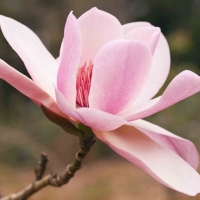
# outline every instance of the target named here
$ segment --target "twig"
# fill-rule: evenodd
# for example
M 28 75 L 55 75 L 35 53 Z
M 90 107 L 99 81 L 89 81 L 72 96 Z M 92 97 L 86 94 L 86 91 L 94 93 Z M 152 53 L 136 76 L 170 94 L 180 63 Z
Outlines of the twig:
M 47 186 L 60 187 L 63 185 L 67 184 L 69 181 L 74 175 L 77 170 L 81 168 L 83 160 L 90 150 L 95 141 L 94 135 L 92 135 L 92 136 L 84 138 L 79 138 L 79 144 L 80 148 L 78 152 L 77 152 L 73 163 L 67 166 L 66 170 L 60 175 L 54 174 L 52 173 L 42 178 L 43 175 L 45 170 L 47 161 L 46 162 L 42 161 L 45 158 L 42 158 L 40 162 L 39 163 L 39 167 L 36 173 L 36 175 L 37 179 L 39 178 L 41 179 L 37 180 L 25 188 L 19 192 L 15 194 L 10 195 L 0 199 L 1 200 L 26 200 L 31 196 L 43 188 Z
M 41 180 L 45 172 L 47 163 L 48 161 L 47 154 L 44 152 L 42 152 L 41 155 L 41 159 L 38 163 L 38 165 L 35 169 L 35 171 L 36 181 L 40 180 L 40 178 Z

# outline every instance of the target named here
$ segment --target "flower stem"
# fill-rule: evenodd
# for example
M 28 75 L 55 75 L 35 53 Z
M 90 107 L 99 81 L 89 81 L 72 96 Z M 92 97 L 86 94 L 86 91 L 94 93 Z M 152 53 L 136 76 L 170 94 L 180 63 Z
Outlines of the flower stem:
M 0 200 L 26 200 L 34 194 L 43 188 L 47 186 L 60 187 L 68 183 L 71 178 L 73 177 L 77 170 L 81 168 L 83 160 L 90 150 L 95 141 L 94 135 L 90 135 L 90 137 L 85 137 L 79 138 L 79 145 L 80 149 L 79 150 L 76 154 L 75 158 L 72 164 L 68 165 L 63 173 L 60 175 L 53 173 L 49 174 L 46 176 L 42 178 L 44 171 L 46 167 L 47 159 L 47 157 L 42 154 L 41 160 L 38 164 L 40 169 L 36 170 L 36 181 L 35 181 L 19 192 L 2 198 Z

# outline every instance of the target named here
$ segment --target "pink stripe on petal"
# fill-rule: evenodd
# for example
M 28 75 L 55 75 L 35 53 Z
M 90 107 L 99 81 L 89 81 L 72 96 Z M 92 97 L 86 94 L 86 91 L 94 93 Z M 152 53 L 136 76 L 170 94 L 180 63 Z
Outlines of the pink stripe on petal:
M 35 83 L 30 79 L 16 70 L 0 59 L 0 78 L 6 81 L 7 82 L 23 94 L 30 98 L 31 99 L 35 102 L 40 105 L 42 104 L 49 109 L 54 112 L 62 116 L 63 115 L 62 113 L 57 106 L 55 102 L 49 94 L 48 94 L 41 88 Z
M 200 175 L 186 162 L 174 152 L 160 145 L 146 135 L 141 132 L 130 125 L 125 125 L 115 130 L 107 132 L 94 131 L 97 137 L 104 142 L 120 155 L 137 166 L 139 167 L 158 181 L 167 186 L 180 192 L 193 196 L 200 192 Z
M 76 102 L 76 78 L 78 66 L 79 61 L 81 52 L 81 37 L 79 27 L 77 20 L 72 13 L 70 13 L 67 19 L 65 30 L 61 55 L 60 66 L 58 71 L 57 80 L 57 87 L 59 91 L 63 94 L 68 102 L 75 108 Z
M 13 19 L 0 15 L 0 25 L 3 33 L 6 39 L 12 48 L 13 48 L 23 61 L 27 69 L 33 80 L 52 96 L 54 95 L 53 84 L 56 84 L 56 79 L 57 65 L 56 61 L 53 57 L 48 51 L 34 32 L 24 25 L 20 23 Z
M 132 114 L 130 114 L 131 112 L 130 111 L 123 115 L 129 121 L 132 121 L 138 119 L 144 118 L 156 113 L 166 108 L 171 106 L 176 103 L 191 96 L 200 91 L 200 77 L 194 73 L 190 71 L 183 71 L 174 78 L 169 85 L 161 97 L 152 100 L 148 102 L 143 104 L 136 109 L 133 109 Z
M 98 53 L 95 59 L 93 70 L 92 79 L 89 97 L 89 103 L 90 107 L 96 108 L 100 110 L 114 114 L 116 114 L 124 109 L 129 103 L 134 101 L 142 90 L 148 76 L 151 66 L 151 59 L 152 57 L 150 51 L 146 45 L 140 42 L 128 40 L 116 40 L 105 45 Z
M 164 147 L 170 149 L 176 153 L 181 157 L 189 164 L 194 168 L 197 169 L 199 165 L 199 155 L 197 150 L 193 143 L 190 141 L 173 134 L 166 130 L 156 125 L 146 121 L 142 120 L 135 120 L 137 121 L 130 122 L 130 124 L 139 130 L 144 133 L 152 139 Z

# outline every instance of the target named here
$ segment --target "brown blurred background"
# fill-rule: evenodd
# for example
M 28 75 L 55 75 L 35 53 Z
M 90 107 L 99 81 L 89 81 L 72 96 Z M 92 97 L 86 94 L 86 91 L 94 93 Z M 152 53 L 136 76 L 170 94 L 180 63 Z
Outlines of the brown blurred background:
M 122 24 L 135 21 L 149 21 L 154 25 L 160 27 L 167 38 L 171 49 L 172 65 L 167 83 L 182 70 L 188 69 L 200 74 L 200 0 L 112 0 L 108 1 L 104 0 L 6 0 L 0 0 L 0 14 L 11 17 L 23 23 L 36 32 L 52 54 L 57 58 L 62 38 L 64 25 L 67 16 L 72 9 L 77 17 L 94 6 L 106 11 L 116 16 Z M 0 81 L 0 192 L 4 195 L 18 191 L 34 179 L 33 168 L 36 164 L 41 151 L 45 151 L 49 155 L 50 161 L 48 170 L 61 171 L 65 165 L 71 162 L 78 147 L 76 138 L 67 134 L 61 129 L 46 119 L 40 109 L 31 101 L 2 80 Z M 61 189 L 47 188 L 30 199 L 41 199 L 96 200 L 104 199 L 109 200 L 129 200 L 133 199 L 138 200 L 142 199 L 146 200 L 157 199 L 161 200 L 182 199 L 200 199 L 200 194 L 195 197 L 190 197 L 171 190 L 158 183 L 148 175 L 121 158 L 113 152 L 105 145 L 98 140 L 92 151 L 88 156 L 84 163 L 84 167 L 78 172 L 69 185 L 65 186 Z M 163 127 L 176 134 L 186 138 L 194 142 L 199 151 L 200 149 L 200 93 L 186 100 L 147 119 L 148 120 Z M 27 75 L 27 71 L 18 56 L 7 43 L 0 32 L 0 57 L 18 70 Z M 167 84 L 162 89 L 159 94 L 166 88 Z

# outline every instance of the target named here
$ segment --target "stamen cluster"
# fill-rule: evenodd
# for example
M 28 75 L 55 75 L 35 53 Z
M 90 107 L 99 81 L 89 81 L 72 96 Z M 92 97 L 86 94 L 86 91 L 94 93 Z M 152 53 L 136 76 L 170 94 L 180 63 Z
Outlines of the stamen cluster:
M 76 85 L 76 102 L 79 106 L 84 107 L 89 107 L 89 99 L 88 101 L 89 94 L 91 83 L 92 72 L 93 66 L 91 60 L 88 66 L 87 65 L 86 61 L 83 66 L 78 69 Z

